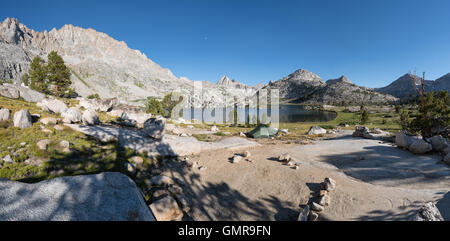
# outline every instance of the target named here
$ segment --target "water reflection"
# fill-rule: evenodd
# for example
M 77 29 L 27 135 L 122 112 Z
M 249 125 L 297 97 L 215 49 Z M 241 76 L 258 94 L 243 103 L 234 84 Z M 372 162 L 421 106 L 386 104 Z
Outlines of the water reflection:
M 333 120 L 337 117 L 337 113 L 328 111 L 312 110 L 306 110 L 300 105 L 279 105 L 279 122 L 283 123 L 302 122 L 325 122 Z M 227 108 L 206 108 L 202 109 L 196 108 L 187 108 L 182 110 L 182 118 L 189 120 L 197 120 L 212 123 L 233 123 L 234 115 L 234 110 L 232 106 Z M 255 108 L 237 108 L 237 115 L 238 123 L 244 123 L 248 122 L 256 124 L 258 113 L 260 122 L 267 123 L 271 121 L 271 116 L 272 114 L 270 109 L 260 109 L 259 111 Z

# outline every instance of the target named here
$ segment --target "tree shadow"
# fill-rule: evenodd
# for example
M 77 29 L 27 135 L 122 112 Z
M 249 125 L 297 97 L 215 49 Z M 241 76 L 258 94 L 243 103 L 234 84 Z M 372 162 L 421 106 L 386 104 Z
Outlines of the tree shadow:
M 396 182 L 412 184 L 413 183 L 426 183 L 430 184 L 445 181 L 450 175 L 450 168 L 440 161 L 440 157 L 434 154 L 422 155 L 416 155 L 404 150 L 389 146 L 365 146 L 362 151 L 342 154 L 322 155 L 324 162 L 331 164 L 341 170 L 346 174 L 352 177 L 363 181 L 372 183 L 377 182 Z

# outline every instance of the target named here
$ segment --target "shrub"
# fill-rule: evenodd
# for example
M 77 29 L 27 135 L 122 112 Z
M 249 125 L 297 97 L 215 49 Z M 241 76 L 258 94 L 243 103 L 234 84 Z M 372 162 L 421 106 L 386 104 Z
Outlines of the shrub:
M 99 97 L 98 93 L 94 93 L 96 94 L 92 94 L 87 97 L 89 99 L 100 99 L 100 95 Z
M 154 98 L 149 97 L 145 106 L 146 113 L 150 113 L 153 115 L 163 115 L 164 117 L 164 110 L 162 105 L 161 102 Z
M 368 114 L 367 110 L 363 109 L 361 112 L 360 121 L 361 124 L 365 124 L 368 120 L 369 117 Z

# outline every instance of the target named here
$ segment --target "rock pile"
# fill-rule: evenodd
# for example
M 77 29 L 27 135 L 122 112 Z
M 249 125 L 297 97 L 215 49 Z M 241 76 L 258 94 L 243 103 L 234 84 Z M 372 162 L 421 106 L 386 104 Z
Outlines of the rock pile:
M 302 208 L 299 215 L 297 220 L 300 221 L 316 221 L 319 217 L 319 213 L 325 210 L 325 207 L 330 206 L 331 202 L 331 200 L 330 193 L 336 189 L 336 181 L 331 178 L 327 177 L 321 184 L 321 189 L 319 193 L 318 197 L 313 197 L 318 200 L 317 201 L 313 201 L 308 205 Z
M 162 175 L 151 177 L 148 183 L 151 187 L 151 197 L 152 203 L 148 206 L 151 210 L 157 221 L 181 221 L 184 215 L 183 211 L 187 213 L 190 209 L 190 205 L 189 202 L 184 194 L 182 189 L 178 186 L 172 178 Z
M 368 127 L 362 126 L 357 126 L 356 125 L 355 130 L 352 135 L 354 137 L 361 137 L 367 139 L 380 140 L 384 140 L 390 137 L 392 135 L 388 132 L 386 132 L 378 128 L 374 128 L 370 130 L 369 129 Z
M 450 165 L 450 157 L 449 153 L 450 149 L 450 143 L 446 139 L 441 136 L 434 136 L 430 138 L 423 138 L 420 136 L 415 136 L 411 135 L 405 131 L 401 131 L 396 134 L 395 138 L 395 142 L 399 148 L 406 149 L 415 154 L 423 154 L 432 151 L 439 152 L 444 156 L 443 161 Z

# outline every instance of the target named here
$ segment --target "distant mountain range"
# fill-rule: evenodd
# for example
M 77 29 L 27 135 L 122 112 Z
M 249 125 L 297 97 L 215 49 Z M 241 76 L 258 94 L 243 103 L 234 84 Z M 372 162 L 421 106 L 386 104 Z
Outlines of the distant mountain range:
M 336 79 L 331 79 L 325 82 L 317 75 L 304 69 L 299 69 L 293 73 L 275 82 L 271 82 L 263 88 L 276 88 L 280 89 L 280 97 L 292 102 L 299 103 L 309 103 L 307 104 L 317 103 L 335 105 L 339 105 L 344 104 L 348 105 L 357 104 L 385 104 L 397 101 L 398 99 L 390 95 L 376 92 L 372 89 L 358 86 L 352 83 L 346 76 L 342 76 Z
M 31 61 L 35 56 L 39 56 L 45 60 L 48 53 L 54 50 L 58 52 L 72 71 L 72 87 L 83 97 L 97 92 L 102 98 L 116 97 L 128 103 L 142 103 L 148 96 L 161 97 L 175 90 L 193 97 L 189 100 L 198 107 L 203 105 L 213 106 L 230 105 L 233 100 L 232 96 L 237 96 L 240 105 L 245 98 L 252 95 L 261 88 L 269 89 L 278 87 L 281 97 L 287 101 L 302 103 L 345 104 L 383 104 L 397 101 L 406 98 L 415 93 L 412 82 L 417 76 L 408 74 L 401 77 L 386 87 L 374 89 L 358 86 L 352 83 L 348 78 L 344 76 L 324 82 L 319 76 L 304 69 L 300 69 L 289 75 L 277 81 L 270 81 L 267 85 L 248 86 L 224 75 L 216 84 L 206 81 L 202 81 L 203 95 L 193 94 L 194 85 L 199 81 L 192 81 L 187 78 L 174 76 L 170 70 L 162 67 L 137 50 L 130 49 L 124 42 L 118 41 L 103 33 L 70 25 L 64 25 L 61 29 L 41 32 L 37 32 L 27 27 L 14 18 L 6 18 L 0 25 L 0 79 L 12 80 L 16 82 L 20 81 L 22 75 L 27 72 Z M 426 81 L 426 90 L 450 90 L 450 73 L 434 81 Z
M 389 94 L 401 99 L 407 99 L 418 94 L 415 89 L 413 83 L 415 83 L 416 87 L 420 88 L 420 83 L 421 78 L 418 76 L 409 73 L 402 76 L 387 86 L 380 88 L 374 89 L 379 92 Z M 433 91 L 443 90 L 450 91 L 450 73 L 449 73 L 439 78 L 434 81 L 430 80 L 425 80 L 425 85 L 424 87 L 426 92 Z

